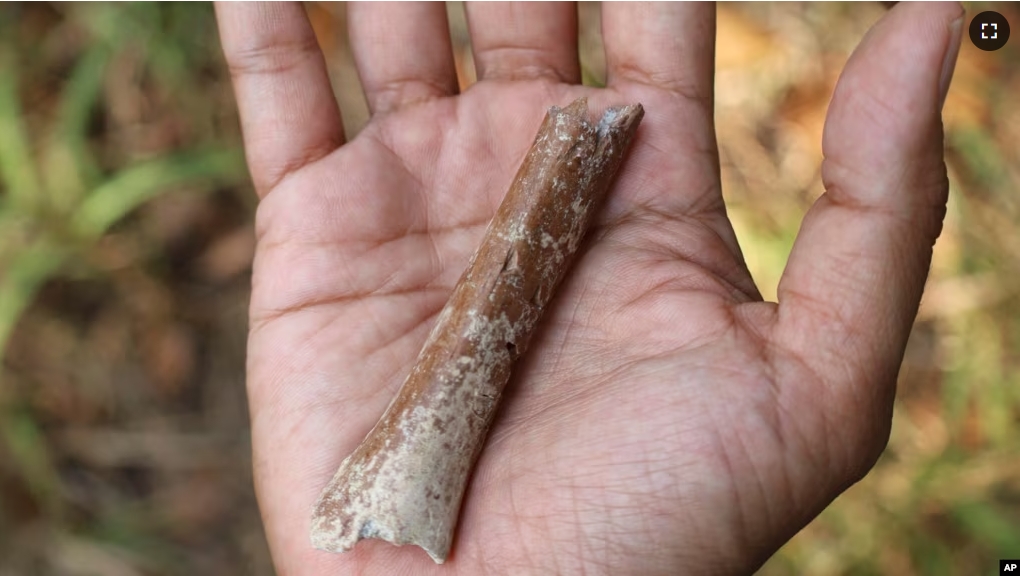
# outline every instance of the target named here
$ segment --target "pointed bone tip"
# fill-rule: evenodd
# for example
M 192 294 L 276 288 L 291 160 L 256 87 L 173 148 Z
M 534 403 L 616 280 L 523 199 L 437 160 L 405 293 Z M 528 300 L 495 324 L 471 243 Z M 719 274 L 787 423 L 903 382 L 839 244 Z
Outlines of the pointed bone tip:
M 623 134 L 632 133 L 643 118 L 644 112 L 642 105 L 639 103 L 636 104 L 610 107 L 604 112 L 599 121 L 597 127 L 597 132 L 600 138 L 604 137 L 609 133 Z
M 606 109 L 603 113 L 599 121 L 599 125 L 623 126 L 640 120 L 644 114 L 643 106 L 639 103 L 634 104 L 613 106 Z
M 449 546 L 439 542 L 427 543 L 399 537 L 392 531 L 372 520 L 368 520 L 362 524 L 356 533 L 345 533 L 342 528 L 324 518 L 317 516 L 313 520 L 310 536 L 312 546 L 316 549 L 332 553 L 345 553 L 351 551 L 360 540 L 367 539 L 381 540 L 397 546 L 412 545 L 419 547 L 437 564 L 444 564 L 449 554 Z
M 319 534 L 313 533 L 311 539 L 312 547 L 323 552 L 336 553 L 346 553 L 353 549 L 353 545 L 347 545 L 343 543 L 342 539 L 338 538 L 334 535 Z
M 446 560 L 447 556 L 447 552 L 442 552 L 430 550 L 427 548 L 421 547 L 432 559 L 436 564 L 444 564 Z
M 639 123 L 645 114 L 641 103 L 612 106 L 608 108 L 599 116 L 594 124 L 600 133 L 604 134 L 611 130 L 617 130 L 624 131 Z M 587 98 L 582 96 L 578 98 L 565 107 L 552 106 L 549 110 L 550 118 L 562 115 L 571 117 L 585 126 L 593 126 Z
M 358 538 L 346 534 L 334 524 L 320 517 L 314 518 L 310 533 L 310 538 L 312 546 L 319 550 L 334 553 L 342 553 L 351 550 L 356 543 Z
M 587 121 L 589 117 L 588 110 L 588 103 L 587 98 L 582 96 L 578 98 L 562 109 L 558 109 L 560 113 L 567 114 L 581 118 Z

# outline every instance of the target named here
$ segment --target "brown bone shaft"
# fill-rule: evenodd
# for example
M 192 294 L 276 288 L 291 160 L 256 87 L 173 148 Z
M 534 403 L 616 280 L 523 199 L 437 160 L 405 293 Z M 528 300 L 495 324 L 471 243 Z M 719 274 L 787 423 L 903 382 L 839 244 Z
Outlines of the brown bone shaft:
M 551 108 L 510 189 L 486 231 L 483 240 L 440 315 L 406 381 L 382 417 L 358 448 L 343 462 L 313 508 L 312 541 L 317 548 L 337 552 L 350 550 L 361 538 L 379 538 L 399 545 L 410 543 L 420 546 L 438 563 L 443 563 L 449 552 L 463 494 L 514 363 L 527 348 L 536 324 L 571 262 L 589 224 L 623 158 L 644 112 L 640 105 L 610 108 L 596 126 L 589 121 L 586 99 L 579 99 L 565 109 Z

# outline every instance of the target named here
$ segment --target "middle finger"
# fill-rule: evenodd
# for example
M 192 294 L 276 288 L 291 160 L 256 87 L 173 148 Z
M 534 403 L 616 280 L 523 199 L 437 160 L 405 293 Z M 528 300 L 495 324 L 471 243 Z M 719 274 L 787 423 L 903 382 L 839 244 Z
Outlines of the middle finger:
M 580 68 L 577 49 L 578 29 L 576 5 L 572 2 L 533 3 L 529 2 L 481 2 L 466 4 L 466 11 L 476 68 L 480 79 L 522 80 L 543 78 L 571 84 L 580 84 Z

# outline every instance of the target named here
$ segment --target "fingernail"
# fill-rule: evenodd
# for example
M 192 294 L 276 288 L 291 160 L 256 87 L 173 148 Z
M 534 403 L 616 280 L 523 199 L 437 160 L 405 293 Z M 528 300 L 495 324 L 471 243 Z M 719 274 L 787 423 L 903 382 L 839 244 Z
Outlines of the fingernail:
M 960 16 L 949 24 L 950 37 L 950 41 L 944 58 L 941 72 L 939 89 L 940 91 L 940 109 L 944 104 L 953 75 L 962 37 L 962 31 L 965 15 Z

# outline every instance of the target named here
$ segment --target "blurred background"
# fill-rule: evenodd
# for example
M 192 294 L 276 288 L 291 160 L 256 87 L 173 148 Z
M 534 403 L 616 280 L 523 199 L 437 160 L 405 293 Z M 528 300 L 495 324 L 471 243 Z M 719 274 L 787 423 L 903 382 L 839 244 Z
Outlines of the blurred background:
M 0 461 L 0 576 L 273 575 L 253 494 L 244 386 L 246 324 L 255 201 L 244 165 L 235 107 L 209 4 L 2 4 L 0 8 Z M 935 249 L 932 273 L 903 365 L 890 445 L 876 467 L 767 563 L 761 575 L 923 575 L 994 574 L 1000 558 L 1020 557 L 1020 353 L 1020 122 L 1020 38 L 1017 34 L 1000 52 L 979 52 L 965 36 L 945 112 L 951 196 L 945 229 Z M 726 199 L 752 272 L 766 298 L 772 299 L 799 222 L 820 192 L 820 138 L 828 99 L 849 52 L 886 9 L 879 3 L 720 4 L 718 18 L 717 126 Z M 348 48 L 344 5 L 312 3 L 306 6 L 327 57 L 349 138 L 369 119 Z M 582 2 L 580 45 L 586 84 L 599 85 L 604 77 L 598 4 Z M 448 5 L 462 89 L 475 81 L 462 4 Z M 1018 5 L 966 3 L 969 17 L 992 8 L 1020 28 Z

